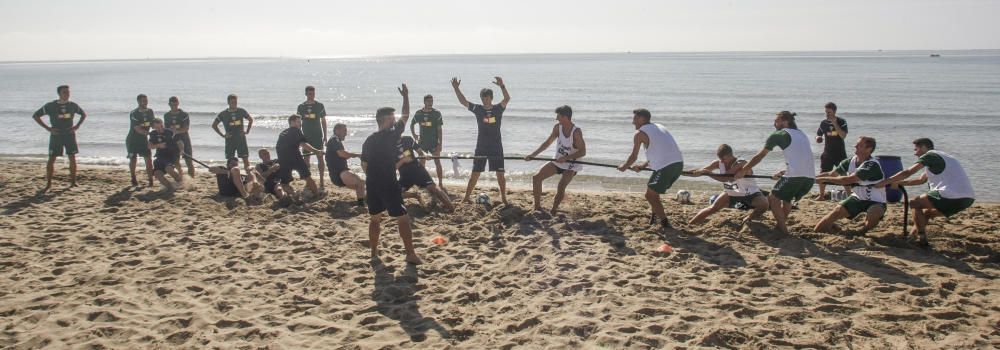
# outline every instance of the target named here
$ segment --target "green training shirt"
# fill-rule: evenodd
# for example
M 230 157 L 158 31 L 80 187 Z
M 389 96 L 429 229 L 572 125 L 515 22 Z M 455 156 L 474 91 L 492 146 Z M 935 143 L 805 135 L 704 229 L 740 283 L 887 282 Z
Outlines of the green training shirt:
M 883 172 L 878 162 L 870 159 L 857 166 L 855 173 L 858 177 L 860 181 L 879 181 L 883 180 Z M 852 157 L 842 161 L 834 170 L 841 176 L 846 176 L 850 175 L 848 172 L 851 162 L 854 157 Z
M 179 109 L 177 113 L 174 113 L 169 111 L 164 114 L 164 125 L 168 128 L 172 129 L 176 133 L 179 129 L 187 127 L 190 125 L 190 122 L 188 113 L 184 111 Z
M 69 101 L 65 103 L 60 103 L 57 99 L 44 105 L 34 113 L 33 117 L 40 117 L 45 115 L 49 115 L 49 123 L 51 128 L 58 130 L 65 131 L 69 130 L 74 126 L 73 121 L 74 115 L 78 114 L 82 116 L 84 112 L 76 103 Z
M 325 106 L 319 102 L 315 102 L 310 104 L 304 102 L 298 106 L 297 113 L 301 116 L 303 121 L 302 130 L 305 134 L 320 132 L 317 134 L 322 135 L 322 121 L 326 116 Z
M 247 111 L 242 108 L 237 108 L 234 112 L 227 109 L 220 112 L 215 120 L 223 124 L 227 135 L 242 135 L 242 130 L 245 130 L 243 126 L 244 120 L 250 119 Z
M 776 146 L 780 147 L 782 150 L 786 149 L 790 145 L 792 141 L 791 136 L 786 130 L 777 130 L 770 135 L 767 139 L 765 145 L 765 149 L 772 150 Z
M 434 109 L 427 111 L 420 109 L 414 115 L 410 125 L 412 131 L 415 124 L 419 126 L 420 144 L 436 144 L 439 136 L 438 133 L 439 129 L 443 124 L 443 119 L 441 114 L 438 110 Z
M 152 109 L 146 109 L 145 111 L 141 111 L 137 108 L 130 112 L 130 120 L 129 137 L 139 137 L 145 140 L 146 136 L 135 131 L 135 126 L 142 126 L 148 131 L 151 127 L 152 123 L 155 118 L 155 115 Z
M 921 164 L 928 168 L 929 171 L 934 174 L 940 174 L 945 171 L 946 165 L 946 161 L 940 155 L 935 152 L 928 152 L 923 155 L 919 157 L 917 163 Z

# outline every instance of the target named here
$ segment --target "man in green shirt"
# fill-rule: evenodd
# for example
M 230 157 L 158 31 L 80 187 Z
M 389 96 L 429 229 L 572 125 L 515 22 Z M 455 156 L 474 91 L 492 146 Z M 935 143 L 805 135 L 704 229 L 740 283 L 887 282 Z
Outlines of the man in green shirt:
M 195 170 L 192 159 L 193 153 L 189 132 L 190 128 L 190 119 L 188 113 L 179 108 L 179 99 L 175 96 L 171 96 L 167 102 L 171 110 L 164 114 L 164 122 L 166 127 L 173 131 L 178 140 L 183 143 L 182 154 L 177 154 L 178 158 L 175 162 L 178 173 L 183 173 L 179 160 L 182 155 L 188 155 L 184 157 L 188 170 L 189 176 L 194 177 Z
M 925 232 L 929 219 L 941 216 L 950 217 L 972 206 L 975 200 L 975 193 L 970 180 L 959 161 L 954 157 L 946 153 L 935 150 L 933 141 L 927 138 L 920 138 L 913 141 L 914 147 L 914 154 L 919 157 L 916 163 L 885 180 L 883 184 L 894 187 L 918 185 L 927 183 L 930 191 L 910 201 L 909 205 L 914 215 L 914 230 L 908 234 L 919 236 L 919 244 L 923 246 L 929 245 Z M 925 170 L 920 177 L 912 180 L 905 180 L 922 169 Z
M 76 103 L 69 101 L 70 90 L 68 85 L 57 86 L 58 99 L 45 104 L 33 114 L 33 119 L 50 134 L 49 147 L 49 155 L 46 168 L 46 185 L 40 192 L 45 192 L 50 188 L 54 170 L 54 165 L 57 158 L 65 153 L 69 157 L 70 187 L 76 187 L 76 175 L 77 165 L 75 156 L 78 150 L 75 134 L 86 118 L 86 114 Z M 49 115 L 49 126 L 44 123 L 40 118 L 45 115 Z M 74 126 L 73 121 L 75 113 L 80 115 L 79 121 Z
M 312 85 L 305 88 L 305 94 L 308 99 L 297 107 L 297 114 L 302 116 L 302 131 L 306 137 L 309 145 L 318 150 L 322 150 L 327 140 L 327 135 L 326 112 L 323 104 L 315 100 L 315 89 Z M 318 163 L 319 183 L 319 188 L 322 192 L 325 186 L 324 176 L 325 164 L 323 156 L 317 156 Z M 305 163 L 309 165 L 311 153 L 304 154 Z
M 820 183 L 844 185 L 857 184 L 851 187 L 853 193 L 820 221 L 813 229 L 817 232 L 831 232 L 835 221 L 846 218 L 851 219 L 862 213 L 866 213 L 866 224 L 862 232 L 867 232 L 876 227 L 883 217 L 886 210 L 886 197 L 885 188 L 875 186 L 886 178 L 879 163 L 871 156 L 876 146 L 876 139 L 869 137 L 861 136 L 855 146 L 855 156 L 844 160 L 831 171 L 820 174 L 815 180 Z
M 148 186 L 153 187 L 153 174 L 151 154 L 150 150 L 147 145 L 147 137 L 153 121 L 155 117 L 153 110 L 147 108 L 148 102 L 147 96 L 143 94 L 138 94 L 137 99 L 138 107 L 130 112 L 130 125 L 126 140 L 126 145 L 127 155 L 129 159 L 129 166 L 132 186 L 137 186 L 138 184 L 136 173 L 137 160 L 138 156 L 142 156 L 145 162 L 148 179 Z
M 212 127 L 217 134 L 225 139 L 225 158 L 229 159 L 235 156 L 242 158 L 244 164 L 244 168 L 249 172 L 251 170 L 248 158 L 249 154 L 247 145 L 246 136 L 250 132 L 253 123 L 253 119 L 245 109 L 238 107 L 238 97 L 234 94 L 230 94 L 227 98 L 228 108 L 218 114 L 217 118 L 213 122 Z M 222 133 L 217 126 L 223 122 L 226 133 Z M 246 119 L 246 129 L 242 128 Z
M 815 181 L 815 168 L 809 140 L 805 134 L 798 129 L 794 117 L 798 114 L 787 111 L 777 113 L 773 124 L 776 130 L 767 139 L 764 148 L 760 151 L 739 171 L 733 177 L 738 180 L 748 174 L 776 146 L 781 148 L 785 159 L 786 169 L 778 172 L 773 176 L 778 180 L 768 198 L 771 211 L 775 219 L 778 231 L 788 235 L 786 222 L 792 208 L 792 202 L 797 201 L 809 193 Z
M 418 144 L 418 152 L 420 157 L 424 157 L 425 153 L 429 153 L 436 157 L 440 157 L 443 138 L 443 119 L 441 113 L 437 110 L 433 108 L 433 96 L 428 94 L 424 98 L 424 107 L 416 112 L 410 124 L 411 134 Z M 443 181 L 443 172 L 441 162 L 439 158 L 434 159 L 438 181 L 438 187 L 444 190 Z M 414 126 L 418 124 L 420 132 L 418 137 Z M 426 159 L 421 159 L 421 166 L 425 168 Z

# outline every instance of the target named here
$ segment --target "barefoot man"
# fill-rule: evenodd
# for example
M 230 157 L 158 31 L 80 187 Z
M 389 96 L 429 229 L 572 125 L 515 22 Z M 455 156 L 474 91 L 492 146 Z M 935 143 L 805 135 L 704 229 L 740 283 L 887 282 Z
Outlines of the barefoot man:
M 413 119 L 410 123 L 411 134 L 417 142 L 419 146 L 417 150 L 420 157 L 424 157 L 428 153 L 435 157 L 440 157 L 443 141 L 443 119 L 441 113 L 437 110 L 433 108 L 433 95 L 425 95 L 423 101 L 425 106 L 414 114 Z M 438 187 L 443 190 L 443 172 L 440 158 L 433 158 L 435 164 L 438 181 Z M 426 166 L 426 159 L 420 159 L 421 166 Z M 419 125 L 419 135 L 417 135 L 415 125 Z
M 832 231 L 834 222 L 843 218 L 852 219 L 862 213 L 866 213 L 866 224 L 861 234 L 863 234 L 875 228 L 881 220 L 886 210 L 886 192 L 884 186 L 875 186 L 886 178 L 881 166 L 872 156 L 876 146 L 876 140 L 870 137 L 862 136 L 858 140 L 855 146 L 855 156 L 844 160 L 831 171 L 822 173 L 815 179 L 819 183 L 824 183 L 841 185 L 858 184 L 852 187 L 852 194 L 821 220 L 813 229 L 817 232 L 827 233 Z
M 305 161 L 301 149 L 314 153 L 319 157 L 323 157 L 323 151 L 312 147 L 307 137 L 302 130 L 303 121 L 300 115 L 292 115 L 287 118 L 289 127 L 280 133 L 275 148 L 278 159 L 279 169 L 276 176 L 280 180 L 280 184 L 286 194 L 294 196 L 295 192 L 291 186 L 293 171 L 297 172 L 300 178 L 306 182 L 306 187 L 315 198 L 321 195 L 316 183 L 312 178 L 309 164 Z
M 708 217 L 724 208 L 737 208 L 747 210 L 752 210 L 742 221 L 742 225 L 748 225 L 750 221 L 759 218 L 768 208 L 768 202 L 754 179 L 750 178 L 735 179 L 730 176 L 718 176 L 712 175 L 712 171 L 716 171 L 720 175 L 732 175 L 746 167 L 747 162 L 734 156 L 732 148 L 726 144 L 721 144 L 716 151 L 718 159 L 705 167 L 691 172 L 692 176 L 700 176 L 707 175 L 715 180 L 722 182 L 724 191 L 720 194 L 712 205 L 699 211 L 688 223 L 693 225 L 703 223 Z
M 33 114 L 33 120 L 50 134 L 49 143 L 49 155 L 46 167 L 46 185 L 41 191 L 47 191 L 51 186 L 51 182 L 54 172 L 54 166 L 56 159 L 65 153 L 69 158 L 70 187 L 76 187 L 76 175 L 77 165 L 75 156 L 78 152 L 78 146 L 76 140 L 76 132 L 82 124 L 86 118 L 86 113 L 74 102 L 69 101 L 70 90 L 68 85 L 59 85 L 57 89 L 58 99 L 45 104 Z M 42 121 L 41 116 L 49 115 L 49 125 Z M 79 120 L 74 126 L 73 121 L 75 114 L 81 115 Z
M 153 186 L 153 176 L 151 153 L 147 143 L 147 137 L 151 127 L 152 121 L 156 118 L 153 110 L 147 108 L 148 102 L 147 96 L 143 94 L 138 94 L 137 99 L 138 107 L 130 112 L 130 127 L 126 139 L 126 146 L 132 185 L 137 187 L 138 183 L 136 173 L 137 160 L 138 156 L 142 156 L 145 162 L 146 169 L 146 173 L 148 177 L 148 186 Z
M 474 155 L 480 157 L 474 160 L 472 172 L 467 187 L 463 202 L 468 203 L 472 192 L 482 172 L 486 170 L 487 163 L 489 163 L 489 171 L 495 172 L 501 196 L 501 200 L 504 204 L 508 204 L 506 197 L 506 184 L 501 133 L 501 123 L 504 112 L 510 100 L 508 91 L 501 77 L 495 77 L 494 83 L 500 87 L 503 95 L 503 100 L 497 105 L 493 105 L 493 93 L 491 89 L 485 88 L 480 91 L 481 105 L 469 102 L 459 88 L 461 81 L 457 78 L 453 78 L 451 82 L 459 102 L 476 116 L 478 128 L 477 144 Z
M 182 146 L 178 145 L 182 142 L 173 131 L 164 127 L 164 120 L 155 117 L 152 124 L 153 129 L 148 133 L 148 148 L 151 150 L 156 150 L 153 165 L 154 175 L 160 182 L 166 191 L 174 191 L 178 185 L 182 184 L 183 177 L 177 172 L 175 163 L 178 159 L 177 156 Z M 174 180 L 176 184 L 172 184 L 164 177 L 168 173 Z
M 331 181 L 334 185 L 354 190 L 356 194 L 357 206 L 365 206 L 365 181 L 355 174 L 350 171 L 346 159 L 360 157 L 360 154 L 346 152 L 343 142 L 348 134 L 348 130 L 346 125 L 338 122 L 334 127 L 334 137 L 329 139 L 326 145 L 326 152 L 324 156 Z
M 441 203 L 442 207 L 449 212 L 453 210 L 453 206 L 449 197 L 436 185 L 424 166 L 420 162 L 416 161 L 415 156 L 419 147 L 412 137 L 406 136 L 401 138 L 398 148 L 399 154 L 399 159 L 396 164 L 399 174 L 399 183 L 404 197 L 414 197 L 420 200 L 420 193 L 407 193 L 408 189 L 414 186 L 427 191 L 431 198 Z
M 263 185 L 257 182 L 257 177 L 252 172 L 247 175 L 243 175 L 239 166 L 239 158 L 233 157 L 227 160 L 226 166 L 214 166 L 208 169 L 210 172 L 216 175 L 218 190 L 220 196 L 227 197 L 238 197 L 246 199 L 255 198 L 259 197 L 264 191 Z
M 409 114 L 408 88 L 403 84 L 398 90 L 403 98 L 401 119 L 397 122 L 394 114 L 395 109 L 388 107 L 377 109 L 376 116 L 378 130 L 367 138 L 362 147 L 362 166 L 366 174 L 366 186 L 368 197 L 367 206 L 371 217 L 369 228 L 371 259 L 375 262 L 379 262 L 379 238 L 381 231 L 381 222 L 386 211 L 392 217 L 396 219 L 400 236 L 403 241 L 406 254 L 405 262 L 412 264 L 422 264 L 421 260 L 416 254 L 413 248 L 411 222 L 403 203 L 402 192 L 396 176 L 396 163 L 398 159 L 398 144 L 405 129 Z
M 787 169 L 778 172 L 773 176 L 778 180 L 768 198 L 770 209 L 776 221 L 776 228 L 784 234 L 788 234 L 786 223 L 792 207 L 792 201 L 796 201 L 807 195 L 813 186 L 815 177 L 815 167 L 808 137 L 798 129 L 794 118 L 797 114 L 787 111 L 777 113 L 773 124 L 776 130 L 766 140 L 764 148 L 755 155 L 744 168 L 735 174 L 735 179 L 740 179 L 746 175 L 776 146 L 782 149 Z
M 831 172 L 838 165 L 847 158 L 845 147 L 845 141 L 848 131 L 848 126 L 846 120 L 836 115 L 837 107 L 835 103 L 830 102 L 825 105 L 825 114 L 826 118 L 821 122 L 817 132 L 816 143 L 824 143 L 824 150 L 820 157 L 821 163 L 821 172 Z M 824 200 L 826 195 L 825 184 L 821 182 L 818 183 L 819 191 L 816 200 Z
M 658 221 L 663 228 L 668 228 L 672 227 L 666 215 L 659 195 L 664 194 L 681 175 L 683 168 L 683 161 L 682 154 L 676 142 L 665 126 L 651 122 L 651 114 L 648 110 L 640 108 L 633 111 L 632 123 L 636 130 L 633 139 L 633 148 L 627 160 L 617 168 L 621 173 L 628 169 L 638 172 L 645 168 L 651 168 L 653 172 L 648 181 L 645 197 L 652 210 L 650 224 L 654 224 Z M 647 161 L 638 165 L 634 165 L 641 147 L 645 147 Z
M 189 134 L 190 126 L 190 119 L 188 113 L 179 108 L 179 100 L 176 96 L 172 96 L 167 100 L 170 110 L 164 114 L 163 119 L 166 127 L 170 129 L 183 144 L 182 152 L 188 156 L 184 157 L 187 167 L 189 176 L 194 177 L 195 170 L 193 160 L 189 157 L 193 157 L 193 151 Z M 182 173 L 182 169 L 178 160 L 176 167 L 178 171 Z M 178 156 L 183 155 L 179 152 Z
M 586 147 L 581 130 L 572 121 L 572 110 L 570 106 L 565 105 L 555 109 L 557 123 L 553 127 L 549 137 L 532 153 L 524 158 L 528 162 L 549 147 L 553 142 L 557 142 L 555 161 L 548 162 L 539 169 L 532 179 L 534 203 L 534 211 L 543 211 L 541 204 L 542 181 L 554 175 L 561 175 L 550 214 L 555 215 L 565 195 L 565 189 L 577 173 L 582 170 L 582 164 L 568 162 L 580 159 L 586 155 Z
M 930 191 L 912 200 L 909 204 L 913 211 L 915 227 L 911 233 L 919 236 L 919 244 L 925 246 L 929 245 L 926 235 L 926 227 L 929 219 L 941 216 L 950 217 L 972 206 L 975 200 L 975 195 L 971 182 L 959 161 L 951 155 L 934 149 L 934 142 L 927 138 L 920 138 L 913 141 L 915 155 L 919 157 L 917 163 L 885 180 L 885 184 L 892 184 L 893 187 L 918 185 L 928 183 Z M 922 169 L 926 171 L 918 178 L 913 180 L 905 180 Z
M 251 130 L 253 123 L 253 119 L 245 109 L 238 107 L 238 96 L 234 94 L 227 95 L 228 108 L 218 114 L 212 125 L 213 130 L 221 137 L 225 138 L 225 156 L 227 159 L 237 156 L 243 160 L 244 168 L 250 171 L 250 166 L 248 158 L 249 154 L 247 145 L 246 136 Z M 224 127 L 225 133 L 220 132 L 218 126 L 221 122 Z M 246 120 L 246 128 L 243 127 Z
M 302 131 L 305 135 L 310 146 L 315 149 L 320 150 L 324 150 L 324 145 L 327 141 L 327 131 L 326 112 L 323 104 L 315 100 L 315 88 L 312 86 L 306 86 L 305 91 L 306 101 L 300 104 L 297 109 L 298 115 L 302 116 Z M 323 155 L 317 155 L 319 179 L 319 190 L 325 189 L 324 172 L 325 167 Z M 311 154 L 307 154 L 304 157 L 305 164 L 310 164 L 310 160 Z

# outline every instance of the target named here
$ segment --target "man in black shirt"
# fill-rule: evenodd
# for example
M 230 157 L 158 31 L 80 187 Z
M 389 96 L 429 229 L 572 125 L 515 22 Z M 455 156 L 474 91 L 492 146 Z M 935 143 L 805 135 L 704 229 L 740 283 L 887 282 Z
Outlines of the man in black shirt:
M 274 195 L 276 199 L 282 200 L 287 196 L 281 185 L 282 179 L 277 175 L 281 167 L 276 160 L 272 159 L 269 151 L 265 148 L 261 148 L 258 152 L 261 162 L 256 165 L 255 169 L 260 176 L 257 180 L 263 184 L 265 192 L 266 193 Z
M 830 172 L 847 157 L 844 141 L 847 135 L 848 127 L 846 120 L 836 115 L 837 107 L 835 103 L 830 102 L 825 105 L 825 112 L 826 118 L 821 123 L 817 131 L 816 143 L 825 143 L 824 150 L 821 156 L 821 173 Z M 815 200 L 822 200 L 826 197 L 825 183 L 819 183 L 819 193 Z
M 362 155 L 346 151 L 343 142 L 348 134 L 347 125 L 338 122 L 334 127 L 334 137 L 329 139 L 326 145 L 325 163 L 328 169 L 331 181 L 335 185 L 339 187 L 344 187 L 355 190 L 358 205 L 361 206 L 365 205 L 365 181 L 355 174 L 350 171 L 347 164 L 347 159 L 361 156 Z
M 416 186 L 422 189 L 426 189 L 432 198 L 442 203 L 443 208 L 447 211 L 452 211 L 453 207 L 450 198 L 436 185 L 424 166 L 414 158 L 418 151 L 419 146 L 411 136 L 402 137 L 397 147 L 399 155 L 399 159 L 396 166 L 398 170 L 400 187 L 404 193 L 404 197 L 409 197 L 406 192 L 411 187 Z M 419 193 L 412 193 L 419 200 Z
M 301 116 L 294 114 L 288 118 L 289 127 L 280 133 L 276 145 L 276 151 L 280 168 L 277 175 L 281 180 L 281 185 L 286 193 L 291 194 L 295 193 L 290 184 L 293 179 L 291 173 L 293 170 L 299 173 L 300 178 L 306 181 L 308 190 L 317 197 L 319 193 L 316 182 L 312 179 L 308 163 L 305 162 L 301 150 L 301 148 L 314 153 L 319 156 L 323 156 L 323 151 L 317 149 L 310 145 L 305 135 L 302 131 L 302 120 Z
M 182 148 L 182 143 L 172 130 L 164 127 L 163 119 L 155 118 L 152 123 L 152 129 L 148 134 L 148 149 L 155 150 L 155 158 L 152 163 L 153 170 L 153 174 L 169 192 L 177 188 L 166 179 L 165 174 L 169 174 L 174 179 L 179 186 L 182 182 L 182 177 L 177 171 L 174 163 L 178 160 L 177 156 Z
M 403 84 L 398 90 L 403 97 L 402 118 L 396 123 L 393 107 L 384 107 L 377 110 L 376 119 L 378 130 L 367 138 L 362 147 L 362 165 L 367 177 L 366 187 L 368 196 L 367 206 L 371 219 L 369 227 L 371 257 L 374 262 L 379 261 L 379 238 L 381 229 L 380 225 L 384 212 L 388 211 L 390 216 L 396 218 L 400 235 L 403 241 L 406 254 L 406 262 L 413 264 L 422 264 L 421 260 L 415 253 L 412 242 L 412 232 L 409 217 L 403 205 L 402 194 L 396 175 L 397 145 L 405 128 L 410 112 L 407 86 Z
M 495 172 L 500 190 L 501 200 L 504 204 L 508 204 L 506 197 L 506 183 L 504 172 L 503 151 L 501 133 L 501 123 L 504 112 L 510 100 L 508 91 L 501 77 L 495 77 L 494 83 L 500 87 L 503 94 L 503 100 L 497 105 L 493 105 L 493 91 L 487 88 L 481 89 L 480 94 L 482 105 L 471 103 L 466 99 L 459 87 L 461 81 L 457 78 L 453 78 L 451 82 L 459 102 L 476 116 L 478 128 L 477 144 L 474 155 L 482 157 L 475 160 L 463 202 L 469 203 L 472 192 L 482 171 L 486 170 L 486 163 L 489 162 L 489 170 Z
M 259 196 L 263 191 L 263 186 L 257 182 L 256 177 L 251 174 L 248 176 L 242 175 L 239 165 L 239 158 L 233 157 L 227 160 L 226 166 L 214 166 L 208 169 L 210 172 L 216 175 L 219 195 L 225 197 L 238 197 L 246 199 L 255 198 Z

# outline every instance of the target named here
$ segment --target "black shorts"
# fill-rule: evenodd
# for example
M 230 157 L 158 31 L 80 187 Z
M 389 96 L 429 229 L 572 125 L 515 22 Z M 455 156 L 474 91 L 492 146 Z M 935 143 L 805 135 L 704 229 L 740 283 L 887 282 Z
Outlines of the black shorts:
M 281 182 L 279 178 L 276 176 L 271 178 L 267 179 L 264 180 L 264 184 L 265 192 L 270 194 L 274 194 L 276 195 L 275 191 L 278 186 L 279 186 Z
M 328 166 L 328 171 L 331 182 L 335 185 L 339 187 L 346 187 L 346 185 L 343 181 L 340 176 L 341 173 L 347 170 L 338 170 L 330 169 Z
M 400 172 L 399 182 L 401 190 L 404 191 L 408 190 L 411 186 L 416 186 L 420 188 L 425 188 L 434 184 L 433 179 L 424 167 L 419 167 L 414 171 Z
M 503 156 L 487 156 L 487 158 L 478 158 L 474 159 L 472 172 L 482 172 L 486 170 L 486 165 L 488 161 L 489 164 L 489 171 L 494 172 L 504 172 L 504 161 Z
M 159 171 L 166 172 L 167 167 L 172 167 L 175 165 L 176 157 L 156 157 L 153 162 L 153 167 L 154 171 Z
M 302 157 L 300 154 L 298 157 L 287 157 L 279 158 L 278 162 L 280 166 L 276 176 L 281 179 L 281 184 L 288 184 L 293 180 L 292 173 L 293 170 L 299 173 L 299 179 L 305 179 L 311 177 L 309 166 Z
M 379 185 L 373 185 L 369 181 L 366 186 L 367 194 L 367 204 L 369 215 L 375 215 L 387 211 L 390 217 L 398 217 L 408 214 L 403 204 L 402 193 L 398 183 Z
M 832 154 L 823 153 L 820 158 L 821 162 L 821 172 L 827 172 L 831 171 L 841 162 L 847 158 L 846 155 L 837 154 L 831 155 Z
M 756 192 L 749 195 L 736 197 L 732 196 L 729 197 L 729 201 L 728 208 L 732 208 L 745 210 L 749 210 L 753 208 L 752 201 L 758 197 L 764 197 L 765 195 L 761 192 Z

